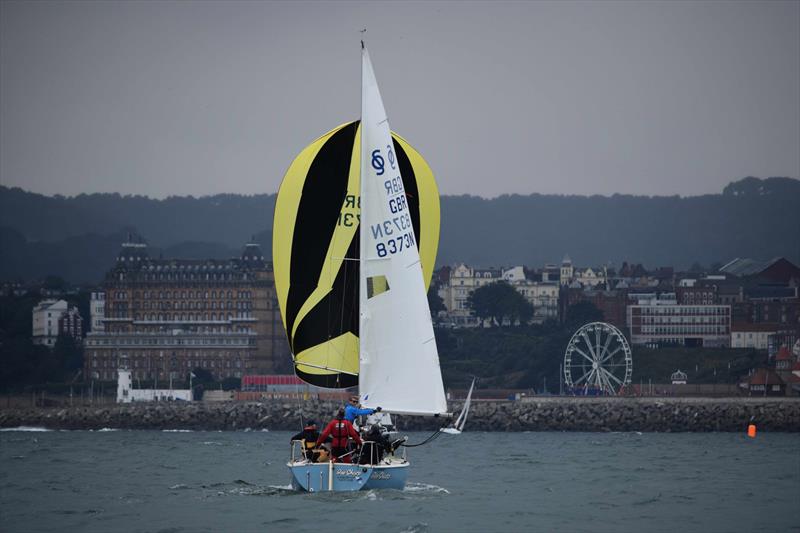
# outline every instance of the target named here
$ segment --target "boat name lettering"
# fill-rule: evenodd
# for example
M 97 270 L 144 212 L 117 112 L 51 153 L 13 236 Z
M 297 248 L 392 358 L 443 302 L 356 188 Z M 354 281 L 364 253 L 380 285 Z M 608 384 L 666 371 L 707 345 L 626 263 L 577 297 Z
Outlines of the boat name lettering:
M 386 480 L 391 479 L 391 475 L 389 472 L 381 471 L 373 471 L 372 476 L 371 474 L 371 479 L 376 480 Z
M 360 470 L 356 469 L 337 469 L 335 473 L 336 473 L 337 478 L 349 478 L 347 477 L 354 478 L 360 476 Z
M 372 166 L 376 171 L 376 174 L 379 176 L 383 175 L 385 171 L 385 165 L 384 160 L 381 154 L 379 149 L 377 149 L 372 151 L 372 158 L 371 162 Z

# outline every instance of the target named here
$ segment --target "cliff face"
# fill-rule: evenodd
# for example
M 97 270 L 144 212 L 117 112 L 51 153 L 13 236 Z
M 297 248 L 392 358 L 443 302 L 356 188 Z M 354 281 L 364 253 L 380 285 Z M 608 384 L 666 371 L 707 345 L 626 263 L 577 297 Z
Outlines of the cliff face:
M 653 432 L 744 432 L 752 419 L 762 431 L 800 432 L 800 400 L 788 398 L 770 399 L 718 399 L 532 398 L 521 402 L 474 402 L 467 425 L 466 431 L 630 431 Z M 36 426 L 57 429 L 95 429 L 108 428 L 131 429 L 256 430 L 297 430 L 302 415 L 304 421 L 312 418 L 321 423 L 327 421 L 339 405 L 328 402 L 287 402 L 275 401 L 267 403 L 184 403 L 136 404 L 107 407 L 41 408 L 8 408 L 0 410 L 0 427 Z M 400 417 L 398 427 L 403 431 L 433 430 L 446 424 L 442 418 Z M 457 414 L 462 405 L 451 402 L 450 409 Z

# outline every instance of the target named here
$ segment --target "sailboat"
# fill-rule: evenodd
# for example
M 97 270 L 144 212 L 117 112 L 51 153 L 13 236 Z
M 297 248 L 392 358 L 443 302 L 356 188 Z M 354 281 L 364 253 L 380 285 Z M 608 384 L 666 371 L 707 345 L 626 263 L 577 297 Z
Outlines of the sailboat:
M 465 427 L 471 403 L 471 399 L 476 379 L 474 377 L 473 379 L 461 411 L 452 426 L 443 428 L 441 430 L 442 432 L 455 435 L 462 433 Z
M 438 192 L 427 164 L 407 142 L 391 131 L 368 52 L 362 40 L 361 121 L 344 125 L 317 139 L 298 156 L 287 171 L 276 201 L 273 247 L 276 289 L 298 377 L 318 386 L 344 388 L 358 385 L 361 405 L 368 408 L 381 407 L 384 421 L 388 415 L 439 416 L 448 415 L 427 293 L 438 243 Z M 294 488 L 309 491 L 348 491 L 377 488 L 403 489 L 407 481 L 409 463 L 405 455 L 391 449 L 379 458 L 359 457 L 354 463 L 312 462 L 294 451 L 288 464 Z

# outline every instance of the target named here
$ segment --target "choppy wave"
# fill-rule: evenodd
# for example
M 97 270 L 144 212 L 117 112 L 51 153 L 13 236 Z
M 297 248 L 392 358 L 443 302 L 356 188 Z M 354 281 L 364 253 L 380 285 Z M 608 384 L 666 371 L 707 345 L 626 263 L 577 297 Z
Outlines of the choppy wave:
M 22 426 L 11 428 L 0 428 L 0 432 L 12 432 L 16 431 L 21 432 L 51 432 L 55 430 L 42 427 Z
M 193 430 L 185 429 L 165 429 L 161 431 L 163 432 L 172 433 L 189 433 L 193 432 Z
M 435 493 L 450 494 L 450 491 L 442 487 L 436 485 L 424 483 L 408 483 L 403 490 L 405 492 L 426 492 Z

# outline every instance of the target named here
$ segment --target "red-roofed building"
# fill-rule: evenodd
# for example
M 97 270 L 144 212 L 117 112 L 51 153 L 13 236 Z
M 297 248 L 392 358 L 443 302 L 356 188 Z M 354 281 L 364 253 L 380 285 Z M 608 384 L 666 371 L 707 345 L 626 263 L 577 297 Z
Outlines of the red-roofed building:
M 779 375 L 774 370 L 765 368 L 760 368 L 755 371 L 753 375 L 749 377 L 746 383 L 750 396 L 786 396 L 786 385 Z
M 776 355 L 775 364 L 776 372 L 785 384 L 787 389 L 786 391 L 788 395 L 795 395 L 800 393 L 800 363 L 796 361 L 795 356 L 791 353 L 786 345 L 782 345 Z

